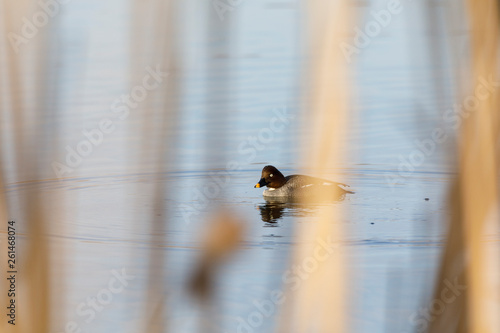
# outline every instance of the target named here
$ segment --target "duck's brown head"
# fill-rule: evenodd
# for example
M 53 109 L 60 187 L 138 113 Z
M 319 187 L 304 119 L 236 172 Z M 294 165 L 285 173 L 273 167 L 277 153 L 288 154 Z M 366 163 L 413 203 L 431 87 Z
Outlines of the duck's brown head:
M 286 183 L 286 179 L 282 173 L 276 168 L 274 166 L 268 165 L 263 168 L 261 178 L 259 182 L 253 187 L 258 188 L 266 186 L 270 188 L 278 188 L 282 186 Z

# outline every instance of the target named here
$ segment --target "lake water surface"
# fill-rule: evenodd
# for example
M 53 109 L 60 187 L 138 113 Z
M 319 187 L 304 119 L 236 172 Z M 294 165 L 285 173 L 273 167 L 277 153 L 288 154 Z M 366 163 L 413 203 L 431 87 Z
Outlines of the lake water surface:
M 137 137 L 131 137 L 129 129 L 138 126 L 140 108 L 132 109 L 127 119 L 121 119 L 109 109 L 114 100 L 133 87 L 126 70 L 130 60 L 127 40 L 130 30 L 128 9 L 113 0 L 106 2 L 90 1 L 69 3 L 57 21 L 52 68 L 59 75 L 52 88 L 57 97 L 50 102 L 58 111 L 54 120 L 63 130 L 54 150 L 66 153 L 66 146 L 75 147 L 84 137 L 81 130 L 95 128 L 102 118 L 115 120 L 116 129 L 73 171 L 60 180 L 55 176 L 48 160 L 38 179 L 8 178 L 7 183 L 12 215 L 22 225 L 22 208 L 17 205 L 18 199 L 34 188 L 44 193 L 63 191 L 65 199 L 60 208 L 64 213 L 64 219 L 54 221 L 53 244 L 63 256 L 61 265 L 55 264 L 53 269 L 66 275 L 65 284 L 56 287 L 65 300 L 59 321 L 75 321 L 84 332 L 141 331 L 137 321 L 143 313 L 142 294 L 147 287 L 147 257 L 152 246 L 147 220 L 154 209 L 152 184 L 160 181 L 166 190 L 165 210 L 154 212 L 165 219 L 164 242 L 158 246 L 165 255 L 165 298 L 167 302 L 167 322 L 171 332 L 192 332 L 197 330 L 202 311 L 186 292 L 187 281 L 199 256 L 199 243 L 211 212 L 220 205 L 230 207 L 245 221 L 244 244 L 218 274 L 217 291 L 212 314 L 220 332 L 244 332 L 241 322 L 257 310 L 255 303 L 269 299 L 271 291 L 284 289 L 283 275 L 289 267 L 292 246 L 297 242 L 294 232 L 300 223 L 310 223 L 319 207 L 296 204 L 272 204 L 264 200 L 261 189 L 253 188 L 264 165 L 273 164 L 286 174 L 299 172 L 298 167 L 307 164 L 302 161 L 299 140 L 302 133 L 300 107 L 300 80 L 303 63 L 303 44 L 297 36 L 303 23 L 299 2 L 245 1 L 227 16 L 232 30 L 226 34 L 206 34 L 204 12 L 212 10 L 188 0 L 182 7 L 180 23 L 187 30 L 181 44 L 184 49 L 180 67 L 181 109 L 175 153 L 169 156 L 168 171 L 156 178 L 148 161 L 131 160 L 130 147 L 137 147 Z M 341 179 L 357 192 L 334 204 L 342 205 L 346 214 L 340 222 L 347 228 L 343 244 L 353 273 L 351 314 L 352 332 L 409 332 L 416 329 L 410 318 L 429 295 L 443 245 L 446 190 L 452 175 L 444 152 L 449 142 L 439 147 L 413 171 L 401 166 L 440 123 L 442 108 L 452 104 L 450 64 L 444 55 L 438 67 L 429 50 L 429 31 L 421 17 L 424 11 L 418 3 L 404 3 L 404 10 L 363 49 L 352 64 L 352 128 L 346 141 L 349 160 L 326 173 L 331 180 Z M 93 315 L 86 303 L 88 297 L 96 297 L 114 275 L 124 269 L 131 276 L 122 292 L 114 294 L 111 302 Z M 228 183 L 220 193 L 213 196 L 207 208 L 193 211 L 201 196 L 217 179 Z M 283 128 L 251 149 L 250 137 L 258 137 L 262 130 L 270 127 L 270 119 L 283 116 Z M 275 308 L 254 332 L 272 331 L 279 311 Z M 385 8 L 383 0 L 360 6 L 360 13 Z M 226 161 L 236 161 L 239 169 L 225 173 Z M 442 95 L 435 92 L 436 75 L 445 85 Z M 14 166 L 6 166 L 6 174 L 14 174 Z

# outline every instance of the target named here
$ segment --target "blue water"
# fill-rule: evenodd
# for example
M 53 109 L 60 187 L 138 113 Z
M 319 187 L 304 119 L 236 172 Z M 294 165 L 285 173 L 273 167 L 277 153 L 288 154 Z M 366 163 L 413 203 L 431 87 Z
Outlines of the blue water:
M 270 206 L 262 197 L 262 190 L 253 188 L 264 165 L 273 164 L 286 174 L 299 172 L 298 166 L 306 164 L 301 160 L 300 139 L 303 133 L 300 103 L 305 42 L 300 32 L 305 22 L 299 2 L 243 1 L 209 32 L 206 20 L 218 20 L 212 8 L 189 0 L 179 6 L 179 27 L 184 33 L 179 45 L 180 112 L 175 150 L 168 154 L 166 169 L 159 179 L 154 176 L 150 161 L 133 160 L 129 152 L 138 147 L 139 138 L 130 134 L 140 125 L 139 107 L 123 120 L 110 110 L 110 105 L 136 83 L 129 77 L 130 55 L 130 9 L 116 1 L 103 3 L 95 1 L 71 2 L 50 28 L 53 34 L 51 70 L 59 75 L 54 79 L 52 107 L 57 111 L 53 119 L 60 127 L 60 138 L 52 148 L 64 159 L 66 146 L 75 147 L 84 137 L 81 131 L 95 128 L 103 118 L 114 119 L 116 128 L 77 168 L 59 181 L 50 166 L 52 159 L 47 157 L 36 180 L 17 175 L 15 165 L 5 166 L 12 215 L 22 226 L 23 212 L 17 200 L 34 187 L 46 194 L 62 190 L 64 219 L 52 221 L 55 246 L 64 253 L 53 271 L 66 274 L 65 284 L 56 288 L 64 298 L 57 329 L 62 332 L 67 321 L 75 321 L 84 332 L 138 330 L 147 282 L 146 269 L 150 243 L 149 214 L 154 210 L 152 189 L 156 181 L 165 186 L 164 210 L 154 212 L 165 220 L 164 240 L 165 276 L 166 321 L 171 332 L 196 332 L 203 310 L 188 294 L 185 286 L 199 256 L 199 244 L 208 217 L 218 205 L 230 207 L 245 223 L 244 243 L 218 274 L 212 319 L 217 331 L 238 332 L 241 322 L 257 311 L 254 302 L 264 302 L 273 290 L 284 290 L 282 277 L 288 268 L 297 224 L 312 222 L 317 208 L 297 205 Z M 356 193 L 339 202 L 347 212 L 341 221 L 347 229 L 343 245 L 352 274 L 350 318 L 353 332 L 409 332 L 415 329 L 409 319 L 428 294 L 443 245 L 446 189 L 453 174 L 446 152 L 453 139 L 435 147 L 412 171 L 401 164 L 418 155 L 418 142 L 428 139 L 435 128 L 448 129 L 441 119 L 443 108 L 452 105 L 453 78 L 447 53 L 443 51 L 438 66 L 429 48 L 432 37 L 422 18 L 425 12 L 421 4 L 404 2 L 404 9 L 350 64 L 352 91 L 351 129 L 345 143 L 349 159 L 326 173 L 331 181 L 341 177 Z M 135 277 L 93 318 L 76 313 L 79 305 L 105 288 L 114 271 L 124 269 Z M 359 6 L 360 26 L 371 19 L 368 11 L 386 8 L 383 0 Z M 254 331 L 272 332 L 279 312 L 277 307 Z M 216 191 L 205 209 L 196 209 L 200 192 Z M 272 117 L 284 116 L 281 130 L 270 132 Z M 434 86 L 438 76 L 445 87 L 439 94 Z M 232 172 L 225 170 L 229 160 L 238 167 Z M 262 136 L 254 147 L 251 140 Z M 223 183 L 223 189 L 214 184 Z

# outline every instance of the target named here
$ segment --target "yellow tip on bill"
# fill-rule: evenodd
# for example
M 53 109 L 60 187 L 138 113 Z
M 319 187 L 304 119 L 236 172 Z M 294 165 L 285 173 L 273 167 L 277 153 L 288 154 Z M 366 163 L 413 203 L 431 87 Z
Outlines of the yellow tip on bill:
M 260 188 L 260 184 L 258 183 L 253 187 L 258 188 Z

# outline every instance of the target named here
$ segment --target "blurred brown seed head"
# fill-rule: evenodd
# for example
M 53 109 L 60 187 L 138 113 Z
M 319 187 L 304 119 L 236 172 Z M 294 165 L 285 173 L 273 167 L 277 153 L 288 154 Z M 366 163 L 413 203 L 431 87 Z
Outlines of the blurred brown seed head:
M 190 282 L 189 289 L 195 296 L 206 300 L 210 295 L 213 289 L 213 278 L 217 269 L 238 247 L 242 241 L 243 229 L 243 225 L 240 219 L 234 215 L 234 213 L 228 210 L 219 210 L 213 219 L 211 219 L 204 234 L 204 238 L 201 242 L 201 256 Z

